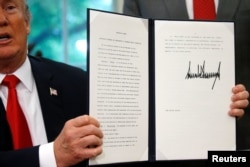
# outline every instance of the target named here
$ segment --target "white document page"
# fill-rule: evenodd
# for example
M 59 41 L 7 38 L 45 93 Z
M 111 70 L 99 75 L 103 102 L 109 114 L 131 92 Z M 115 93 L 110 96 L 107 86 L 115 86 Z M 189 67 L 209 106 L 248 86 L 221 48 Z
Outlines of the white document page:
M 144 19 L 136 18 L 109 13 L 94 11 L 90 11 L 90 54 L 89 58 L 90 82 L 90 114 L 99 120 L 104 134 L 103 153 L 94 159 L 89 160 L 90 165 L 122 162 L 143 161 L 148 160 L 148 21 Z
M 234 58 L 234 27 L 233 23 L 194 22 L 162 21 L 155 21 L 155 60 L 156 108 L 155 112 L 156 116 L 156 160 L 195 159 L 207 159 L 207 150 L 235 150 L 236 146 L 235 123 L 235 118 L 229 116 L 228 113 L 231 101 L 231 90 L 235 83 Z

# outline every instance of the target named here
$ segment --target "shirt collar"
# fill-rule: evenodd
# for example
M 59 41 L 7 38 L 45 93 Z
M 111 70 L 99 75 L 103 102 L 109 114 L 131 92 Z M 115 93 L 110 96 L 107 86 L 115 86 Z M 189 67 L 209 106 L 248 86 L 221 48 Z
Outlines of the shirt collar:
M 18 77 L 22 84 L 30 91 L 32 91 L 33 86 L 34 82 L 33 76 L 31 71 L 31 67 L 29 59 L 26 56 L 26 59 L 24 63 L 13 73 L 11 73 Z M 4 78 L 6 74 L 1 74 L 0 72 L 0 84 Z

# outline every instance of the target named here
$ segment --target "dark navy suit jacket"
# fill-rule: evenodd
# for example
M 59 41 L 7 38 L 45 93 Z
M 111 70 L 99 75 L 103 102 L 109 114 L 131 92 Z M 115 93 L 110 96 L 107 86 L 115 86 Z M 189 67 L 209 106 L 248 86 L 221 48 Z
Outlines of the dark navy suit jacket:
M 29 57 L 31 63 L 32 71 L 37 87 L 39 97 L 48 140 L 49 142 L 53 141 L 57 136 L 63 127 L 65 122 L 70 119 L 76 117 L 80 115 L 87 114 L 87 98 L 88 91 L 87 83 L 86 72 L 80 69 L 45 59 L 33 57 Z M 38 151 L 39 147 L 37 146 L 30 148 L 17 151 L 12 151 L 11 137 L 5 117 L 5 110 L 3 106 L 2 101 L 0 101 L 0 167 L 39 167 L 39 158 Z M 56 89 L 58 94 L 57 96 L 50 94 L 50 88 Z

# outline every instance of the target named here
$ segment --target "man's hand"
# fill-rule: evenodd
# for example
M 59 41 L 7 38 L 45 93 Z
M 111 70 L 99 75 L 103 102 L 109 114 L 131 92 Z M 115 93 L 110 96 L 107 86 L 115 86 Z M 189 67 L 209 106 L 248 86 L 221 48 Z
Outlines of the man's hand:
M 235 116 L 239 118 L 241 118 L 244 114 L 244 108 L 246 108 L 247 107 L 249 103 L 248 99 L 249 97 L 249 93 L 246 89 L 244 85 L 240 84 L 239 84 L 232 88 L 232 90 L 233 94 L 231 98 L 232 104 L 231 102 L 229 114 L 231 116 Z
M 92 117 L 85 115 L 84 116 L 80 116 L 70 120 L 65 123 L 64 127 L 59 135 L 54 142 L 54 152 L 56 160 L 57 166 L 60 167 L 66 167 L 74 165 L 82 161 L 96 156 L 102 153 L 102 142 L 103 134 L 99 127 L 100 127 L 100 125 L 98 121 Z

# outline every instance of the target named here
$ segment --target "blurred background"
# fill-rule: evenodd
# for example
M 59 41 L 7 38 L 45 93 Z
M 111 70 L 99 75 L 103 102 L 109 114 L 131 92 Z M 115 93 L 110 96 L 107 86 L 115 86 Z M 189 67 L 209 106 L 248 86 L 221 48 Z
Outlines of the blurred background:
M 31 32 L 29 36 L 29 46 L 30 54 L 36 56 L 42 56 L 47 58 L 79 67 L 86 70 L 86 57 L 87 52 L 86 47 L 87 29 L 87 8 L 99 9 L 102 10 L 116 12 L 122 12 L 123 0 L 41 0 L 27 0 L 30 10 L 32 14 L 31 27 Z

